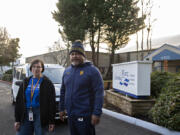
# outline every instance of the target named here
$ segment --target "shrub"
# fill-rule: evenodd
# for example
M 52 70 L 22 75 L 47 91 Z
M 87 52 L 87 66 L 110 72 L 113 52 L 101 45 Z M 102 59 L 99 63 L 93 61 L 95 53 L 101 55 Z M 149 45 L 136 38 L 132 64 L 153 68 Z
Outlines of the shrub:
M 171 79 L 163 89 L 163 91 L 160 95 L 155 104 L 153 108 L 151 109 L 150 114 L 152 118 L 153 122 L 157 124 L 165 127 L 171 129 L 175 130 L 180 131 L 180 95 L 180 78 L 176 77 L 172 79 Z
M 175 75 L 173 73 L 165 72 L 161 72 L 155 71 L 157 72 L 153 72 L 151 75 L 151 96 L 157 98 L 161 92 L 163 87 L 165 87 L 170 79 L 172 79 Z
M 2 80 L 12 82 L 12 74 L 3 74 Z
M 10 69 L 6 71 L 5 74 L 12 74 L 13 70 L 11 69 Z

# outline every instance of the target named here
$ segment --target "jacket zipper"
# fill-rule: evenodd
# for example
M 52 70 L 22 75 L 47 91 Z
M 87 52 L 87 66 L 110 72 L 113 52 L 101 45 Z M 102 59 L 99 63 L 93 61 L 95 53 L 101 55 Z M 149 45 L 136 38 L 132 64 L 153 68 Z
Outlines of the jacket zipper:
M 70 112 L 72 115 L 71 111 L 73 107 L 72 97 L 74 89 L 74 82 L 75 78 L 73 80 L 73 76 L 74 78 L 75 76 L 75 75 L 77 68 L 78 67 L 74 67 L 72 76 L 73 83 L 72 81 L 72 85 L 71 98 L 71 103 Z

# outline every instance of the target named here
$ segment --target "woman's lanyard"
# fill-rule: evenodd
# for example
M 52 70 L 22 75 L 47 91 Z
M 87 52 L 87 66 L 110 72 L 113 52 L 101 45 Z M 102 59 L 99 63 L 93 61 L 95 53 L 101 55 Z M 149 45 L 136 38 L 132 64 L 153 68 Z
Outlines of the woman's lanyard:
M 39 82 L 40 78 L 39 79 L 35 85 L 33 89 L 33 79 L 32 79 L 31 92 L 31 107 L 30 107 L 32 110 L 32 101 L 34 93 L 35 90 Z

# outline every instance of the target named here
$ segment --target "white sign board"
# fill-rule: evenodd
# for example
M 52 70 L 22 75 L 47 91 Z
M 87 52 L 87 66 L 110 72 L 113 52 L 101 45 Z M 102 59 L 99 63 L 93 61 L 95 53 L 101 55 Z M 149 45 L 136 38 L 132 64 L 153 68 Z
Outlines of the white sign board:
M 152 68 L 152 62 L 142 61 L 132 61 L 134 62 L 129 62 L 117 64 L 113 64 L 113 86 L 114 90 L 118 91 L 124 94 L 137 98 L 145 96 L 150 96 L 150 76 Z

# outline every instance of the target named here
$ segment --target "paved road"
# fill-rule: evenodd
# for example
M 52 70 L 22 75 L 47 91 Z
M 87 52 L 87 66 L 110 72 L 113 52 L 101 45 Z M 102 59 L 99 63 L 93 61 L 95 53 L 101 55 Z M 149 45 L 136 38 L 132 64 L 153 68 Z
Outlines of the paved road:
M 101 123 L 96 127 L 97 135 L 159 135 L 156 133 L 154 133 L 150 131 L 137 126 L 132 125 L 122 121 L 103 114 L 102 116 Z M 11 88 L 8 84 L 0 82 L 0 135 L 15 135 L 15 132 L 13 128 L 14 118 L 14 106 L 11 104 L 10 97 L 11 94 L 10 89 Z M 56 129 L 54 134 L 52 135 L 69 135 L 68 128 L 68 127 L 66 123 L 59 123 L 56 125 Z

